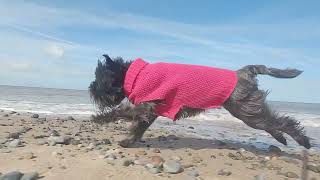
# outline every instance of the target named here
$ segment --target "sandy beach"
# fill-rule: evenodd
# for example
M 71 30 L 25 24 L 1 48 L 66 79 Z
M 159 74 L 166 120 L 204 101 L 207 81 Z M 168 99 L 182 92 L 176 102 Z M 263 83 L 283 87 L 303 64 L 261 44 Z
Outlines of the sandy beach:
M 131 148 L 122 148 L 116 144 L 128 133 L 126 123 L 111 124 L 104 126 L 100 126 L 91 123 L 89 119 L 74 119 L 70 117 L 47 116 L 43 115 L 37 116 L 30 113 L 22 113 L 7 111 L 1 111 L 0 116 L 0 173 L 4 174 L 16 171 L 27 174 L 33 173 L 44 179 L 137 179 L 202 179 L 206 180 L 219 179 L 260 179 L 300 179 L 303 165 L 301 155 L 297 153 L 280 152 L 276 147 L 268 151 L 239 143 L 231 143 L 227 141 L 202 139 L 183 134 L 175 133 L 163 130 L 148 130 L 143 138 L 144 142 L 140 142 Z M 320 154 L 316 151 L 311 151 L 308 156 L 308 179 L 320 179 Z

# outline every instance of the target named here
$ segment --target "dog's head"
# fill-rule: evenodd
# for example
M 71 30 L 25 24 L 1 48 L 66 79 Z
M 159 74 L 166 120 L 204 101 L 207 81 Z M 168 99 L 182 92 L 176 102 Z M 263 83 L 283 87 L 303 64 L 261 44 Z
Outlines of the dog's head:
M 123 89 L 123 85 L 126 72 L 131 62 L 126 62 L 120 57 L 112 59 L 107 55 L 103 55 L 104 60 L 98 62 L 95 73 L 95 80 L 90 84 L 89 89 L 91 98 L 94 102 L 94 103 L 98 105 L 99 109 L 102 111 L 107 108 L 111 108 L 119 104 L 125 97 Z

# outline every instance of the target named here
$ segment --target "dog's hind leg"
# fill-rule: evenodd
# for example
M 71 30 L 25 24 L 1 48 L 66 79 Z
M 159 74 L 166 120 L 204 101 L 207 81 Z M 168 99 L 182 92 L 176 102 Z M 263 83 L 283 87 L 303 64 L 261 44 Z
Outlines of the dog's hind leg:
M 275 139 L 281 143 L 287 145 L 286 140 L 281 133 L 286 133 L 292 137 L 296 142 L 308 149 L 311 147 L 309 140 L 304 134 L 303 127 L 301 127 L 299 122 L 290 117 L 286 116 L 280 116 L 276 113 L 272 112 L 268 106 L 264 101 L 267 93 L 258 89 L 257 91 L 251 92 L 248 97 L 240 101 L 235 99 L 235 97 L 232 97 L 225 102 L 224 107 L 234 116 L 241 120 L 246 124 L 251 127 L 257 129 L 264 130 L 272 135 Z

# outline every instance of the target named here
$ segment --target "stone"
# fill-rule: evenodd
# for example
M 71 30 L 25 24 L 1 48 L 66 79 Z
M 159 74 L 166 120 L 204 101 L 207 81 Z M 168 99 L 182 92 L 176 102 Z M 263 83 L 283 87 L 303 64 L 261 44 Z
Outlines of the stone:
M 233 173 L 232 172 L 226 169 L 222 169 L 218 171 L 218 175 L 223 176 L 229 176 Z
M 60 136 L 59 132 L 55 130 L 51 130 L 50 132 L 50 136 Z
M 14 139 L 18 139 L 20 135 L 20 133 L 14 132 L 12 133 L 8 133 L 10 134 L 6 137 L 9 139 L 11 138 Z
M 189 171 L 188 170 L 187 175 L 193 177 L 198 177 L 199 175 L 199 173 L 197 171 L 193 170 Z
M 228 153 L 228 157 L 229 157 L 234 160 L 243 160 L 246 158 L 239 152 L 238 152 L 234 154 L 232 153 Z
M 316 166 L 318 165 L 309 164 L 308 166 L 307 164 L 307 169 L 316 173 L 320 173 L 320 165 Z
M 3 117 L 9 117 L 9 114 L 4 114 Z
M 148 160 L 144 158 L 141 158 L 134 160 L 134 164 L 137 165 L 142 165 L 143 166 L 147 164 L 148 162 Z
M 172 156 L 170 159 L 177 161 L 181 161 L 183 159 L 179 156 Z
M 194 127 L 193 126 L 189 126 L 188 129 L 194 129 Z
M 146 151 L 142 150 L 141 150 L 135 153 L 136 158 L 137 157 L 147 155 Z
M 107 144 L 112 144 L 110 140 L 108 139 L 103 139 L 101 140 L 102 144 L 109 145 Z
M 271 144 L 268 148 L 269 153 L 276 154 L 280 154 L 282 151 L 279 147 L 272 145 Z
M 28 152 L 24 154 L 23 157 L 25 159 L 34 159 L 35 157 L 33 153 L 32 152 Z
M 33 118 L 39 118 L 39 114 L 34 114 L 30 117 Z
M 151 163 L 149 164 L 151 164 L 155 167 L 162 167 L 164 160 L 162 157 L 158 156 L 152 156 L 151 159 Z
M 23 175 L 21 172 L 17 171 L 13 171 L 2 175 L 0 178 L 0 180 L 20 180 L 20 179 Z
M 67 136 L 50 136 L 48 139 L 48 143 L 51 145 L 60 144 L 64 144 L 68 145 L 70 143 L 71 137 Z
M 35 180 L 39 178 L 39 173 L 37 172 L 29 172 L 31 173 L 26 173 L 22 176 L 20 180 Z
M 37 141 L 37 145 L 43 145 L 48 143 L 46 140 L 42 139 L 38 139 Z
M 151 173 L 154 174 L 160 173 L 161 171 L 160 167 L 155 167 L 151 164 L 146 164 L 145 168 Z
M 163 170 L 168 173 L 172 174 L 176 174 L 182 172 L 183 170 L 181 164 L 175 161 L 171 160 L 168 160 L 164 162 L 163 165 Z
M 69 117 L 68 115 L 67 120 L 75 120 L 74 117 L 70 116 Z
M 21 141 L 18 139 L 14 139 L 13 141 L 9 142 L 8 147 L 10 147 L 14 148 L 22 146 Z
M 167 138 L 169 140 L 179 140 L 179 138 L 177 136 L 173 135 L 168 135 Z
M 219 146 L 225 146 L 226 144 L 226 143 L 220 140 L 216 140 L 215 144 L 217 144 Z
M 121 165 L 127 167 L 131 165 L 132 163 L 133 165 L 133 161 L 129 159 L 124 159 L 123 161 L 122 159 Z
M 198 156 L 194 156 L 193 158 L 192 156 L 192 162 L 195 163 L 200 163 L 204 160 L 202 158 Z
M 160 149 L 156 148 L 155 148 L 151 151 L 154 153 L 160 153 Z
M 286 172 L 285 175 L 286 177 L 291 178 L 299 178 L 299 177 L 296 173 L 292 172 Z
M 116 156 L 113 154 L 109 154 L 106 159 L 108 160 L 112 160 L 111 161 L 116 159 Z
M 81 143 L 80 140 L 76 139 L 71 139 L 70 142 L 70 144 L 75 145 L 79 145 Z
M 257 175 L 253 178 L 256 180 L 264 180 L 264 175 L 262 174 L 258 174 L 260 175 Z

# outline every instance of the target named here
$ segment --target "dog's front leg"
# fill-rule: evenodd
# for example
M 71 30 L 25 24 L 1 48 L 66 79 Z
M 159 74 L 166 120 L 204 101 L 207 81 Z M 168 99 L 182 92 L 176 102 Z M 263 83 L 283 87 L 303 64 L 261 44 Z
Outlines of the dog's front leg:
M 157 116 L 154 112 L 155 103 L 144 103 L 133 107 L 128 111 L 126 111 L 126 115 L 128 113 L 132 114 L 131 119 L 132 124 L 130 128 L 130 134 L 124 140 L 120 141 L 119 145 L 123 147 L 128 147 L 132 145 L 137 141 L 139 141 L 142 137 L 144 133 L 155 120 Z
M 155 120 L 157 116 L 152 116 L 154 117 L 151 117 L 147 120 L 140 121 L 142 120 L 132 122 L 132 124 L 130 128 L 130 134 L 123 140 L 119 142 L 119 145 L 123 147 L 129 147 L 135 143 L 135 142 L 140 141 L 142 137 L 145 132 Z

